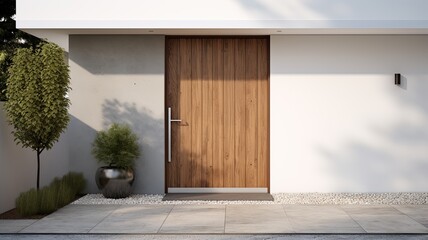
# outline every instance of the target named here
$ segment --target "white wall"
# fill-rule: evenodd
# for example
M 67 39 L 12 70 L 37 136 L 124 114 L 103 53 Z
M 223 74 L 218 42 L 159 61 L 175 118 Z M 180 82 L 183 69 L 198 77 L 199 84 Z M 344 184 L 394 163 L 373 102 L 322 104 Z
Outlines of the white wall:
M 271 192 L 397 192 L 428 191 L 428 103 L 426 99 L 428 88 L 428 36 L 366 35 L 353 36 L 337 35 L 298 35 L 294 36 L 271 36 L 271 107 Z M 137 162 L 137 177 L 135 185 L 137 193 L 164 193 L 164 36 L 110 36 L 70 36 L 70 50 L 69 59 L 73 90 L 69 93 L 72 104 L 70 111 L 72 120 L 66 133 L 52 151 L 42 154 L 42 184 L 47 184 L 55 176 L 60 176 L 69 171 L 83 172 L 89 183 L 88 192 L 96 192 L 94 173 L 98 165 L 90 153 L 91 145 L 97 131 L 105 128 L 112 122 L 128 122 L 140 137 L 143 155 Z M 0 213 L 13 207 L 14 200 L 19 193 L 35 186 L 35 153 L 16 146 L 10 133 L 11 129 L 0 115 L 0 192 L 9 194 L 0 196 Z M 393 84 L 396 71 L 402 74 L 402 85 L 397 87 Z
M 54 177 L 60 177 L 70 171 L 83 172 L 88 183 L 87 192 L 97 192 L 94 177 L 95 170 L 99 166 L 90 153 L 91 145 L 97 131 L 106 128 L 111 122 L 125 122 L 131 125 L 135 132 L 139 135 L 142 148 L 142 157 L 137 161 L 136 170 L 135 193 L 164 193 L 164 51 L 164 37 L 160 36 L 96 36 L 71 36 L 71 51 L 69 57 L 72 90 L 69 95 L 72 103 L 70 110 L 71 121 L 66 132 L 61 137 L 51 150 L 43 152 L 41 156 L 41 186 L 49 184 Z M 14 143 L 12 133 L 12 127 L 8 125 L 2 103 L 0 103 L 0 213 L 7 211 L 15 207 L 15 199 L 20 193 L 36 187 L 36 155 L 32 150 L 22 148 Z
M 428 36 L 330 36 L 271 36 L 271 188 L 272 192 L 371 192 L 428 191 L 428 67 Z M 394 85 L 394 73 L 402 73 L 402 86 Z
M 283 0 L 218 0 L 214 1 L 184 0 L 179 1 L 173 0 L 126 0 L 122 1 L 110 0 L 105 0 L 101 3 L 94 0 L 68 0 L 64 1 L 50 0 L 17 0 L 17 28 L 35 28 L 74 29 L 79 28 L 88 29 L 105 28 L 177 28 L 181 29 L 192 28 L 204 29 L 209 28 L 301 28 L 357 27 L 393 27 L 397 28 L 401 26 L 427 27 L 428 13 L 428 2 L 424 0 Z
M 29 149 L 24 149 L 15 144 L 13 135 L 10 132 L 14 129 L 6 122 L 6 115 L 3 109 L 4 102 L 0 102 L 0 189 L 0 214 L 15 207 L 15 200 L 20 193 L 36 187 L 37 162 L 36 153 Z M 68 172 L 68 147 L 67 140 L 64 133 L 59 140 L 50 151 L 44 151 L 41 155 L 41 166 L 40 181 L 41 187 L 49 184 L 54 177 L 60 177 Z
M 70 37 L 70 47 L 69 60 L 71 75 L 71 84 L 72 90 L 70 94 L 71 105 L 70 112 L 72 119 L 69 130 L 70 154 L 70 170 L 74 171 L 83 172 L 88 180 L 88 192 L 98 192 L 95 183 L 95 172 L 99 165 L 91 154 L 91 145 L 95 137 L 96 131 L 108 128 L 114 122 L 123 122 L 129 124 L 139 137 L 142 155 L 136 162 L 136 169 L 135 193 L 164 193 L 164 92 L 164 36 L 134 36 L 88 35 L 84 36 L 76 35 Z
M 428 1 L 424 0 L 274 0 L 219 0 L 211 1 L 189 0 L 125 0 L 121 1 L 111 0 L 98 1 L 92 0 L 17 0 L 17 7 L 16 24 L 17 28 L 33 35 L 56 43 L 68 51 L 68 36 L 79 34 L 100 34 L 177 35 L 266 35 L 289 34 L 428 34 Z

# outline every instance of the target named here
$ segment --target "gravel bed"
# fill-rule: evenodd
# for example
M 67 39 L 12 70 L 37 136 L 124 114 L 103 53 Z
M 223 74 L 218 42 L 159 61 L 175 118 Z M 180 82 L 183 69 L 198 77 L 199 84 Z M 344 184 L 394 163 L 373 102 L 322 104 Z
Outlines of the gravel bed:
M 239 204 L 315 204 L 324 205 L 357 204 L 380 204 L 385 205 L 428 204 L 428 193 L 278 193 L 276 194 L 272 194 L 274 201 L 162 201 L 164 194 L 153 195 L 141 194 L 136 194 L 124 199 L 106 199 L 100 194 L 89 194 L 73 202 L 72 204 L 170 204 L 174 205 L 187 204 L 199 205 L 206 204 L 218 204 L 222 205 Z

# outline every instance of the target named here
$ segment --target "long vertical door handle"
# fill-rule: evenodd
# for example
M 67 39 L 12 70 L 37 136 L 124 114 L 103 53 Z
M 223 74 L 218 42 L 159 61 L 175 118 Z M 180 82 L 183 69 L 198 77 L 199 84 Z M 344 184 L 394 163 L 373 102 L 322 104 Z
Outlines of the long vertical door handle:
M 171 123 L 174 122 L 181 122 L 181 119 L 172 119 L 171 108 L 172 107 L 168 107 L 168 140 L 168 162 L 171 162 L 172 157 L 172 153 L 171 148 L 172 150 L 171 143 Z

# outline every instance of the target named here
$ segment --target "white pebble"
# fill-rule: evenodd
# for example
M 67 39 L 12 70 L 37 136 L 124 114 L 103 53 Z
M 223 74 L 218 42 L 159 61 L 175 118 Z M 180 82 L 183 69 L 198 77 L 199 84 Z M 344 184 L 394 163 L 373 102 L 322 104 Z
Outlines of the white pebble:
M 161 201 L 165 194 L 136 194 L 124 199 L 108 199 L 103 197 L 102 194 L 88 194 L 72 203 L 73 204 L 117 204 L 121 205 L 126 204 L 170 204 L 174 205 L 189 204 L 199 205 L 206 204 L 218 204 L 222 205 L 239 204 L 317 204 L 321 205 L 364 204 L 404 205 L 407 204 L 411 205 L 416 204 L 428 204 L 428 193 L 276 193 L 272 195 L 275 201 Z

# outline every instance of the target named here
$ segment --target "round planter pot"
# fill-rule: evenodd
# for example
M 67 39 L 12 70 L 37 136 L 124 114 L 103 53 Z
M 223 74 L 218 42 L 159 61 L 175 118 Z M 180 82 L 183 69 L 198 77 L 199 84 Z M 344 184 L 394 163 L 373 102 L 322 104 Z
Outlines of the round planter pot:
M 134 181 L 134 174 L 133 170 L 126 170 L 114 167 L 108 166 L 104 166 L 106 167 L 101 167 L 97 169 L 95 178 L 98 189 L 102 191 L 103 196 L 107 198 L 114 198 L 114 199 L 127 197 L 131 194 L 132 190 L 132 185 Z

